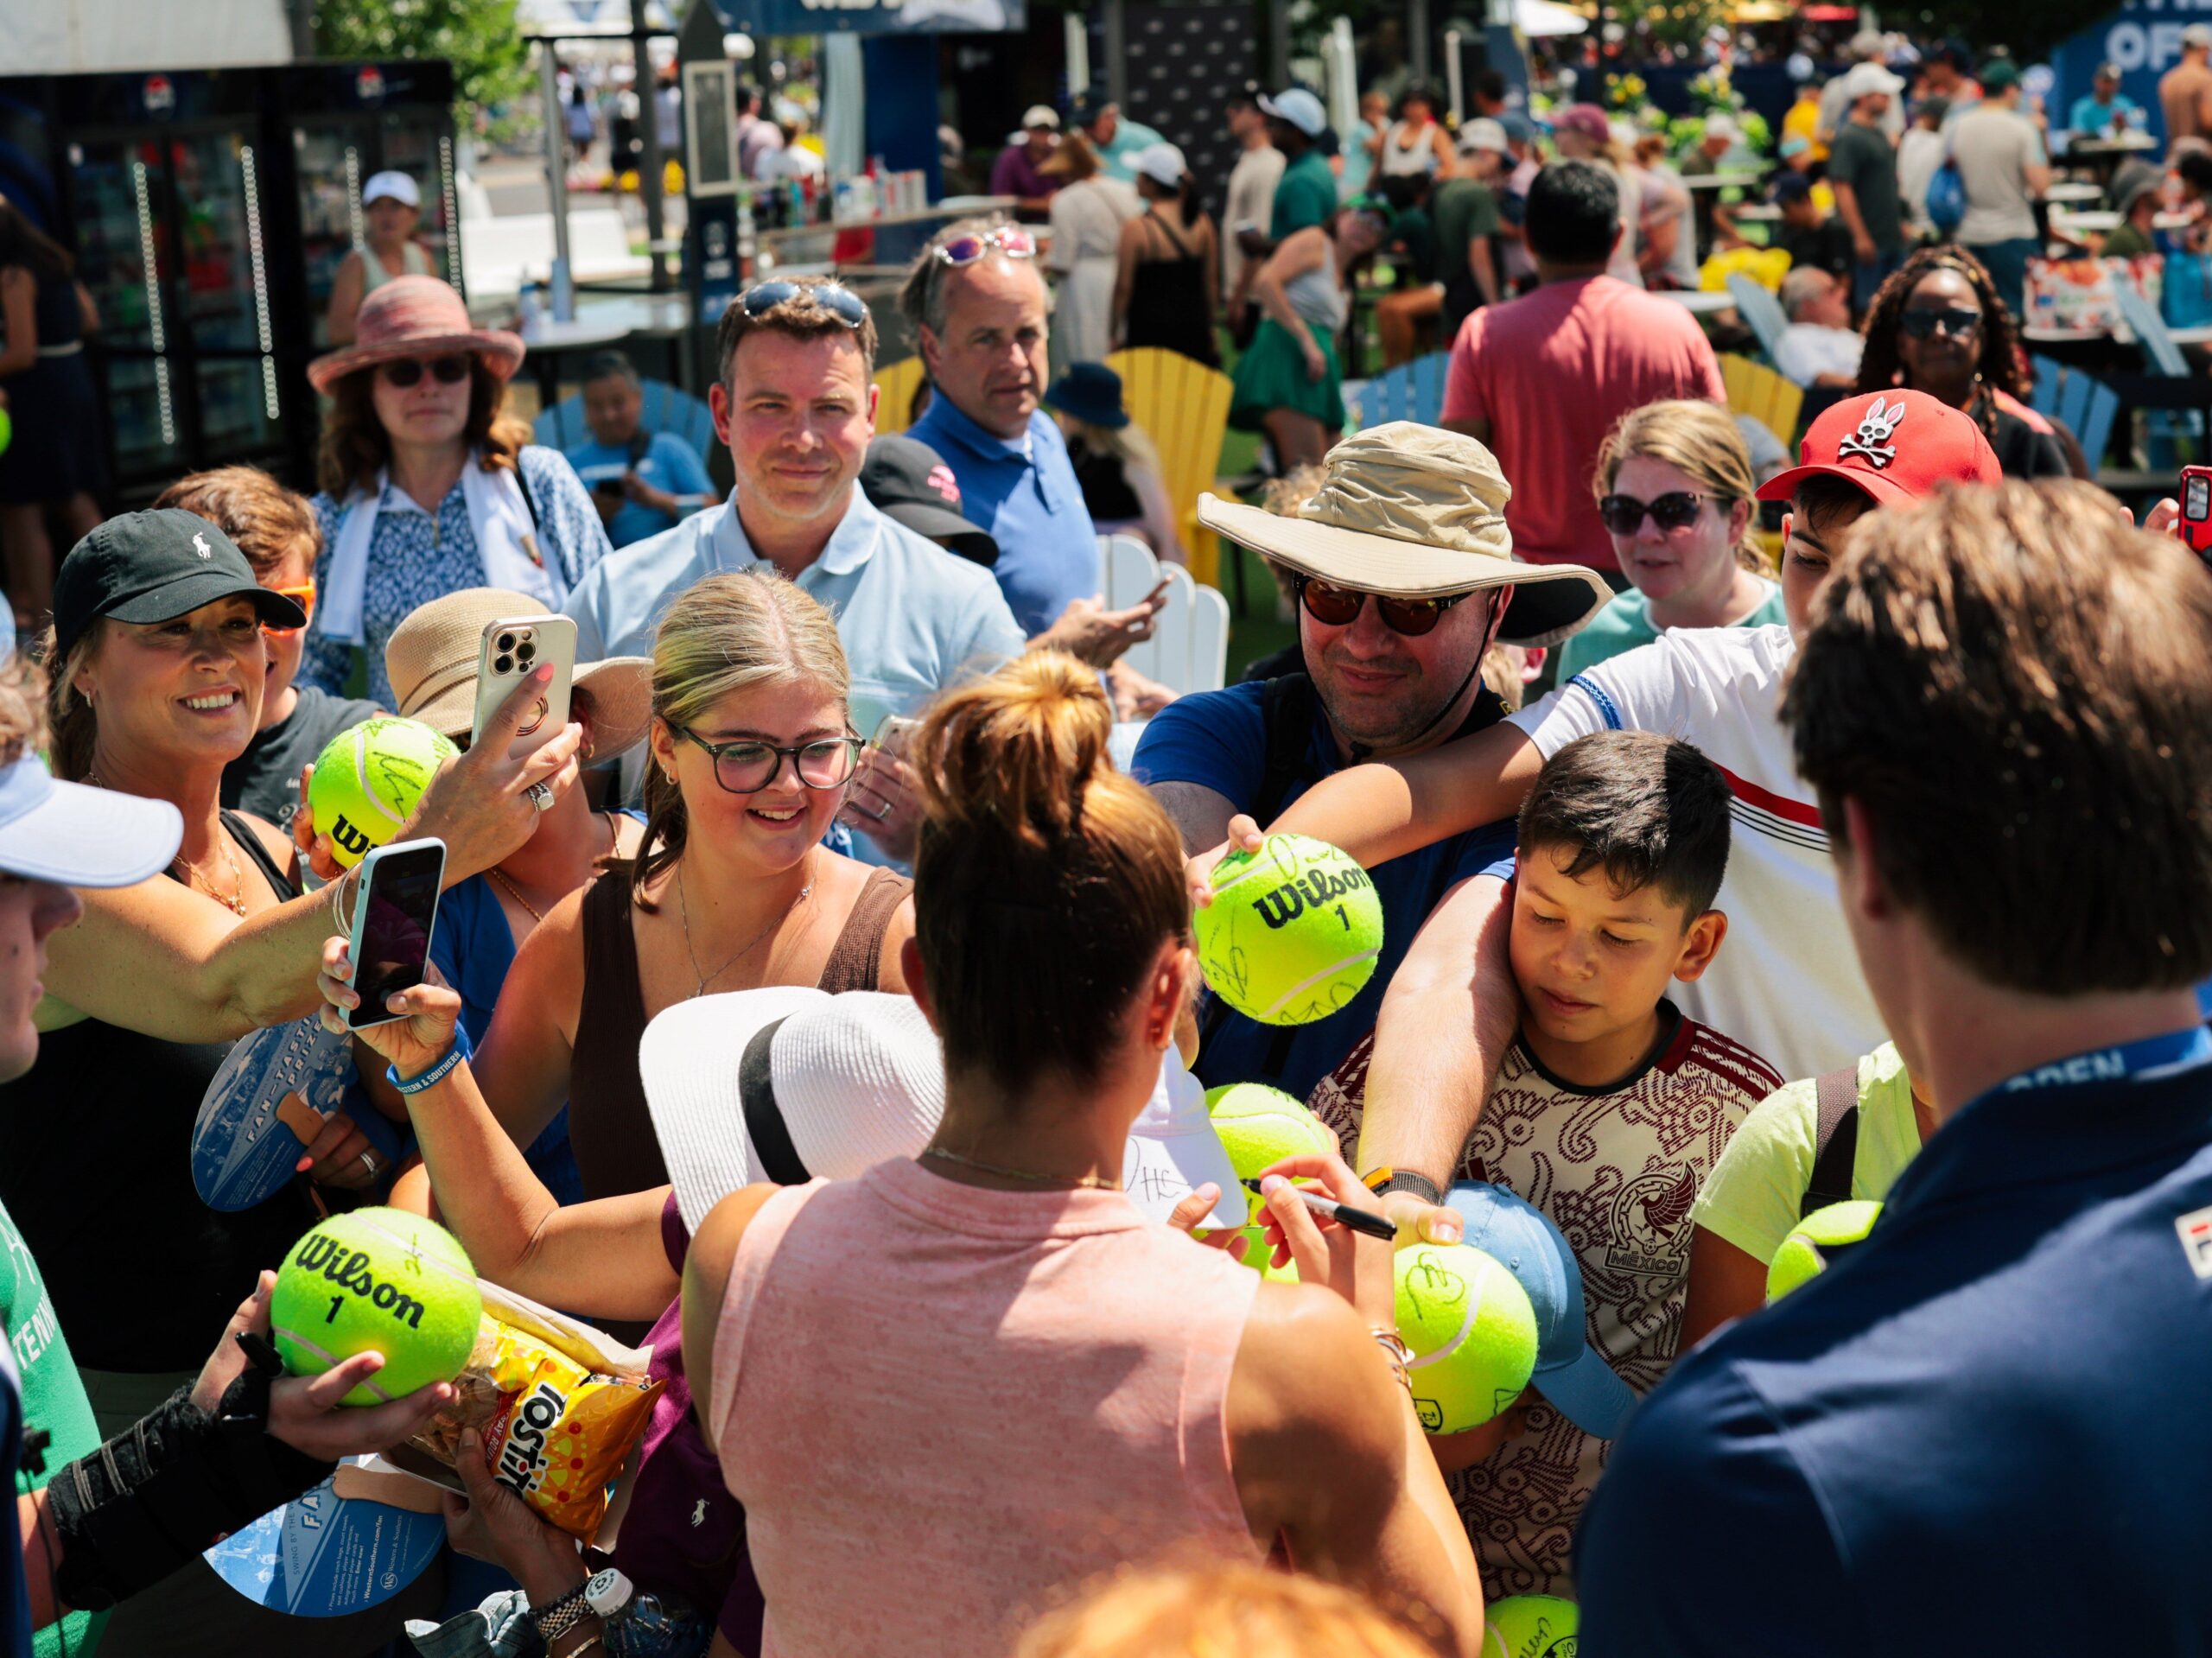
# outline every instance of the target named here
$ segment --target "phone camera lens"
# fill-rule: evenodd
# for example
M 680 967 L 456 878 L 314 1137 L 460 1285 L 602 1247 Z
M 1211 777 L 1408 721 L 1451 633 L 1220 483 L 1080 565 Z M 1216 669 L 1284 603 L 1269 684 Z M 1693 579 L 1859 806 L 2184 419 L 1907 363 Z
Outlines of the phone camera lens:
M 518 661 L 527 664 L 534 659 L 536 653 L 535 643 L 525 638 L 518 647 L 517 655 Z
M 503 654 L 513 651 L 516 642 L 515 636 L 511 632 L 504 632 L 498 637 L 497 650 Z
M 495 658 L 493 668 L 495 675 L 504 676 L 512 670 L 513 660 L 510 655 L 503 654 Z

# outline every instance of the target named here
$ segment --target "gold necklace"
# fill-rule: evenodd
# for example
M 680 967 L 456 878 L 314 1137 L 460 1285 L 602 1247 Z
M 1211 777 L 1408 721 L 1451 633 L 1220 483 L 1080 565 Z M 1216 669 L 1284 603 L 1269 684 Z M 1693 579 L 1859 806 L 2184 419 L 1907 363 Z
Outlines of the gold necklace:
M 810 880 L 803 887 L 785 912 L 719 965 L 711 975 L 701 971 L 689 929 L 688 905 L 682 865 L 679 861 L 675 879 L 679 901 L 679 914 L 688 956 L 696 981 L 693 999 L 704 994 L 708 983 L 718 978 L 780 927 L 808 899 L 816 884 Z
M 243 876 L 227 833 L 218 824 L 217 837 L 231 873 L 232 891 L 226 899 L 203 878 L 200 870 L 184 859 L 181 852 L 168 866 L 173 870 L 182 870 L 185 885 L 223 904 L 242 919 L 249 914 L 243 896 Z M 89 765 L 84 778 L 88 785 L 105 790 L 109 787 Z
M 1040 1174 L 993 1164 L 932 1145 L 920 1155 L 938 1159 L 989 1174 L 1047 1186 L 1121 1190 L 1121 1181 L 1094 1174 L 1072 1178 Z
M 486 871 L 526 911 L 535 923 L 542 924 L 545 917 L 530 901 L 517 886 L 497 867 L 493 867 Z M 613 812 L 601 813 L 610 831 L 610 858 L 619 854 L 619 834 Z

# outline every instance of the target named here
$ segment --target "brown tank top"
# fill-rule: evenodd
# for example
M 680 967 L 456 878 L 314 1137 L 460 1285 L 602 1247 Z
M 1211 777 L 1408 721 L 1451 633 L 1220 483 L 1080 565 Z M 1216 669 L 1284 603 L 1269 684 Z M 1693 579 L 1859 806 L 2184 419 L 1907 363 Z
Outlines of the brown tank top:
M 669 1182 L 644 1095 L 637 1057 L 647 1020 L 632 928 L 631 867 L 625 864 L 597 878 L 587 892 L 582 911 L 585 967 L 582 1017 L 572 1054 L 569 1122 L 570 1141 L 588 1200 L 648 1191 Z M 877 989 L 882 943 L 893 913 L 912 890 L 912 881 L 887 869 L 873 870 L 829 955 L 817 987 L 828 993 Z

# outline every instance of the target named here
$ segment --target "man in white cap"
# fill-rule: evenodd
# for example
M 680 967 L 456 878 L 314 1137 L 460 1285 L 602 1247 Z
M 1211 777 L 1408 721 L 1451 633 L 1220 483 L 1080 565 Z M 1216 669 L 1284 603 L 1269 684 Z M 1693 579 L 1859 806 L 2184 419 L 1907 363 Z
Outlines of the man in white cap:
M 421 193 L 416 181 L 405 172 L 391 169 L 373 174 L 362 187 L 361 200 L 366 247 L 349 252 L 340 263 L 334 278 L 327 316 L 328 340 L 333 346 L 349 345 L 355 340 L 355 318 L 364 297 L 388 281 L 404 275 L 440 276 L 427 251 L 414 237 L 421 215 Z
M 1276 185 L 1266 232 L 1239 230 L 1238 242 L 1248 259 L 1263 260 L 1278 244 L 1300 229 L 1322 225 L 1333 216 L 1338 206 L 1337 181 L 1318 143 L 1327 128 L 1326 112 L 1319 96 L 1304 87 L 1294 86 L 1274 98 L 1262 95 L 1255 101 L 1266 120 L 1268 140 L 1287 159 L 1283 172 Z
M 1853 301 L 1854 312 L 1864 314 L 1878 288 L 1902 263 L 1904 248 L 1897 151 L 1884 124 L 1904 83 L 1877 61 L 1855 64 L 1843 80 L 1848 107 L 1847 118 L 1833 137 L 1827 175 L 1835 198 L 1837 215 L 1850 232 L 1853 245 Z
M 2158 81 L 2158 93 L 2164 120 L 2169 149 L 2179 140 L 2212 136 L 2212 25 L 2196 22 L 2183 28 L 2180 35 L 2181 60 Z
M 1039 170 L 1058 148 L 1061 124 L 1058 112 L 1047 105 L 1033 105 L 1024 115 L 1021 132 L 1011 136 L 993 165 L 989 183 L 989 194 L 1015 199 L 1018 215 L 1031 222 L 1040 222 L 1049 207 L 1049 199 L 1065 181 L 1064 176 L 1046 174 Z
M 1497 303 L 1501 293 L 1498 252 L 1494 244 L 1502 223 L 1496 181 L 1510 160 L 1510 144 L 1504 124 L 1494 118 L 1478 118 L 1465 124 L 1457 143 L 1461 170 L 1433 187 L 1429 206 L 1438 245 L 1438 274 L 1444 289 L 1439 346 L 1448 346 L 1465 318 L 1479 307 Z
M 1742 143 L 1744 134 L 1736 119 L 1723 111 L 1706 117 L 1700 141 L 1682 160 L 1678 171 L 1684 181 L 1713 175 L 1719 171 L 1721 159 Z M 1717 232 L 1715 215 L 1720 193 L 1716 189 L 1691 189 L 1696 227 L 1696 255 L 1700 261 L 1711 251 Z
M 1816 128 L 1817 142 L 1829 144 L 1848 118 L 1852 101 L 1847 73 L 1830 79 L 1822 90 Z M 1851 40 L 1848 49 L 1853 66 L 1867 63 L 1881 64 L 1886 54 L 1886 38 L 1878 32 L 1863 30 Z M 1893 144 L 1900 138 L 1904 125 L 1901 110 L 1893 109 L 1884 119 L 1884 128 Z
M 1246 230 L 1264 235 L 1271 217 L 1274 191 L 1285 168 L 1286 159 L 1269 139 L 1267 118 L 1260 109 L 1256 85 L 1248 82 L 1230 95 L 1227 108 L 1227 125 L 1240 150 L 1230 176 L 1223 219 L 1223 283 L 1226 313 L 1233 330 L 1237 327 L 1246 303 L 1250 274 L 1256 274 L 1257 265 L 1248 260 L 1240 238 Z

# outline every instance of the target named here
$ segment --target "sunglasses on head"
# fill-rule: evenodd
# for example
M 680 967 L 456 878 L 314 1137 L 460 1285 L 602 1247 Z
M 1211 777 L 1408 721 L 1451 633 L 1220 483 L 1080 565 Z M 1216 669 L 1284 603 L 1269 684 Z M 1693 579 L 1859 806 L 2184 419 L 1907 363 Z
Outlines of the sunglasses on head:
M 271 590 L 296 602 L 305 614 L 305 624 L 312 622 L 317 588 L 311 578 L 302 586 L 278 588 Z M 281 626 L 264 621 L 262 625 L 264 632 L 273 637 L 287 637 L 301 630 L 296 628 Z
M 1404 637 L 1419 638 L 1433 631 L 1446 612 L 1473 594 L 1468 593 L 1418 599 L 1372 594 L 1363 590 L 1340 587 L 1319 579 L 1300 575 L 1295 579 L 1298 594 L 1304 612 L 1321 625 L 1340 627 L 1352 625 L 1370 596 L 1375 600 L 1379 617 L 1391 631 Z
M 1033 258 L 1036 252 L 1036 242 L 1027 231 L 1009 227 L 977 234 L 964 235 L 948 241 L 936 249 L 936 257 L 945 265 L 959 268 L 978 262 L 995 248 L 1012 258 Z
M 1613 535 L 1626 537 L 1638 532 L 1647 513 L 1662 532 L 1687 529 L 1696 521 L 1704 503 L 1703 496 L 1686 492 L 1670 492 L 1647 501 L 1624 494 L 1608 494 L 1599 501 L 1598 511 L 1605 528 Z
M 1950 337 L 1963 337 L 1977 331 L 1982 324 L 1984 315 L 1980 311 L 1959 308 L 1907 309 L 1901 314 L 1898 325 L 1904 333 L 1916 339 L 1928 340 L 1940 328 Z
M 857 295 L 835 282 L 804 283 L 785 280 L 771 280 L 754 284 L 740 295 L 737 304 L 747 319 L 756 319 L 785 302 L 801 296 L 849 329 L 859 329 L 869 317 L 867 305 Z
M 378 365 L 378 372 L 387 384 L 396 388 L 404 389 L 416 385 L 427 370 L 439 384 L 449 385 L 457 384 L 467 378 L 471 370 L 470 359 L 465 354 L 451 354 L 428 360 L 404 359 L 385 362 Z

